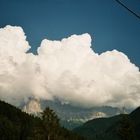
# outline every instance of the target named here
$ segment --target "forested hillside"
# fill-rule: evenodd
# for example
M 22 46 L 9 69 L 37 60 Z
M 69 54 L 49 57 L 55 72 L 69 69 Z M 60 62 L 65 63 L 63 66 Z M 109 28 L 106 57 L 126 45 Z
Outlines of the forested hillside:
M 94 119 L 85 123 L 85 124 L 80 127 L 77 128 L 73 130 L 73 131 L 83 135 L 84 137 L 85 135 L 88 139 L 89 140 L 140 140 L 140 107 L 129 114 L 122 114 L 112 117 L 108 118 L 104 118 Z
M 59 125 L 59 120 L 54 111 L 49 108 L 46 108 L 42 114 L 40 114 L 40 118 L 29 115 L 23 112 L 19 109 L 13 106 L 2 101 L 0 101 L 0 139 L 3 140 L 85 140 L 84 138 L 73 133 L 64 128 Z

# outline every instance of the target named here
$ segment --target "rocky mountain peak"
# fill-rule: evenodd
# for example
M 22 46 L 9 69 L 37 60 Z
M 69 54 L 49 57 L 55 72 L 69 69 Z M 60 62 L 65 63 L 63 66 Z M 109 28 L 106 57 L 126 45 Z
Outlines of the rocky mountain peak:
M 41 111 L 42 113 L 42 109 L 41 108 L 39 99 L 34 98 L 30 98 L 29 100 L 25 105 L 22 110 L 27 113 L 30 114 L 38 115 Z

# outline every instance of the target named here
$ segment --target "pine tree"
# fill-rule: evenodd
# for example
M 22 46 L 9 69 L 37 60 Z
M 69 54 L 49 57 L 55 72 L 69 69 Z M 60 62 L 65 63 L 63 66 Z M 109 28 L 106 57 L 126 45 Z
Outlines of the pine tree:
M 56 139 L 58 132 L 59 128 L 60 130 L 59 125 L 59 120 L 57 116 L 54 111 L 47 107 L 44 111 L 43 110 L 42 117 L 43 125 L 46 131 L 46 140 L 52 140 Z

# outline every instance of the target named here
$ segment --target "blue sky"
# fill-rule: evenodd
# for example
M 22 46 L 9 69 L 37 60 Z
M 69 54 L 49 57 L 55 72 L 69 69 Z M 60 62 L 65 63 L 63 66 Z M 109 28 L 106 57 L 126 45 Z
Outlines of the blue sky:
M 52 40 L 56 39 L 60 39 L 75 34 L 89 33 L 93 39 L 92 46 L 97 53 L 101 53 L 105 51 L 116 49 L 125 53 L 130 58 L 131 62 L 135 63 L 140 68 L 140 20 L 134 16 L 125 9 L 118 4 L 115 0 L 0 0 L 0 27 L 4 27 L 6 25 L 13 25 L 22 26 L 27 36 L 27 39 L 32 47 L 31 51 L 35 52 L 40 43 L 42 39 L 47 38 Z M 124 3 L 134 11 L 140 15 L 140 0 L 120 0 Z

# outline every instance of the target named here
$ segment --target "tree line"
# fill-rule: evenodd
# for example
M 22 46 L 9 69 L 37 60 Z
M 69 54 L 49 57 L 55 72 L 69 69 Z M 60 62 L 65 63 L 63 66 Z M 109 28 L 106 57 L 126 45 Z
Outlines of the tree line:
M 33 116 L 21 111 L 21 110 L 9 104 L 2 101 L 0 101 L 0 139 L 3 140 L 85 140 L 85 138 L 73 132 L 68 130 L 61 126 L 60 127 L 59 119 L 53 110 L 47 107 L 41 114 L 40 117 Z

